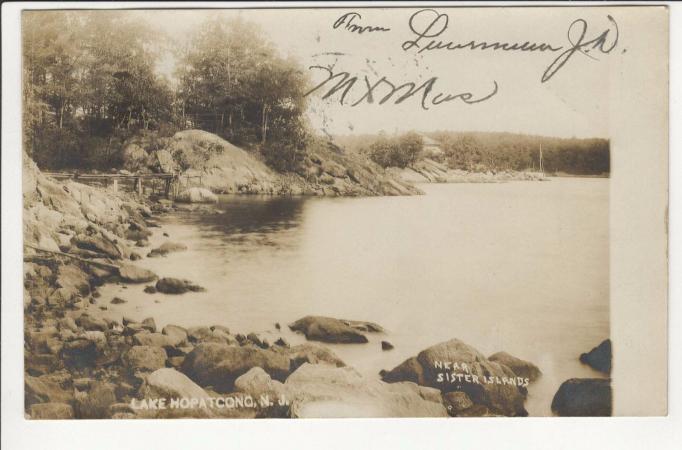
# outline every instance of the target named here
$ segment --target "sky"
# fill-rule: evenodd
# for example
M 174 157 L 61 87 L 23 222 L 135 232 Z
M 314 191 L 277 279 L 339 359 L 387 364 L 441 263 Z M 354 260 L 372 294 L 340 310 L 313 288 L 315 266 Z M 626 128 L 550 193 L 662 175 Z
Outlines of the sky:
M 333 66 L 334 73 L 347 72 L 358 79 L 349 91 L 346 104 L 340 104 L 340 91 L 322 101 L 325 89 L 321 88 L 310 95 L 308 116 L 312 127 L 330 134 L 354 134 L 386 132 L 450 130 L 455 131 L 501 131 L 563 137 L 609 137 L 609 95 L 618 95 L 609 89 L 609 78 L 618 75 L 618 59 L 623 57 L 627 42 L 623 30 L 619 30 L 618 48 L 609 54 L 575 54 L 549 81 L 541 82 L 543 72 L 561 52 L 511 52 L 474 50 L 437 51 L 417 53 L 415 48 L 403 50 L 403 43 L 415 39 L 417 34 L 409 28 L 410 19 L 420 8 L 370 9 L 319 9 L 258 10 L 139 10 L 131 13 L 152 28 L 170 34 L 179 45 L 187 41 L 192 32 L 209 18 L 227 19 L 238 16 L 258 26 L 283 56 L 294 56 L 310 74 L 313 86 L 322 83 L 329 75 L 324 69 L 309 69 L 310 66 Z M 584 19 L 588 25 L 587 38 L 594 38 L 610 26 L 605 11 L 599 8 L 477 8 L 437 8 L 437 11 L 424 11 L 415 16 L 412 28 L 423 31 L 440 14 L 447 14 L 447 28 L 442 29 L 443 17 L 431 30 L 441 27 L 441 33 L 431 39 L 464 43 L 472 40 L 492 42 L 545 42 L 554 46 L 567 46 L 568 27 L 575 19 Z M 392 98 L 379 106 L 378 101 L 389 88 L 384 82 L 374 91 L 374 103 L 364 101 L 354 106 L 348 104 L 367 95 L 366 83 L 374 84 L 382 77 L 396 85 L 412 81 L 418 86 L 436 76 L 429 99 L 439 93 L 454 94 L 471 93 L 471 101 L 496 92 L 487 100 L 472 105 L 457 99 L 424 109 L 421 105 L 421 93 L 396 105 Z M 357 33 L 334 24 L 343 14 L 358 12 L 352 24 L 389 28 L 385 31 Z M 158 65 L 159 72 L 171 78 L 174 70 L 174 59 L 168 55 Z M 422 46 L 430 39 L 422 37 Z

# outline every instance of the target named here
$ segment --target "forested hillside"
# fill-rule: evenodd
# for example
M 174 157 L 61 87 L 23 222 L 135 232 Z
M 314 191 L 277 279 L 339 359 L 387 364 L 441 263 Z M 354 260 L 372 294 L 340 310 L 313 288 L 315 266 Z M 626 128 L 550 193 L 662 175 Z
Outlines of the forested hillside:
M 540 170 L 540 149 L 542 149 L 544 171 L 550 173 L 560 172 L 569 174 L 596 175 L 608 174 L 610 170 L 610 144 L 608 140 L 595 138 L 587 139 L 546 137 L 506 133 L 463 133 L 441 131 L 428 134 L 441 143 L 444 154 L 443 161 L 451 168 L 470 170 L 490 169 L 495 170 Z
M 589 139 L 544 137 L 520 134 L 485 132 L 463 132 L 437 131 L 422 134 L 436 140 L 443 153 L 440 157 L 431 156 L 451 168 L 477 172 L 507 170 L 523 171 L 540 169 L 540 149 L 542 149 L 544 171 L 548 173 L 562 173 L 578 175 L 604 175 L 610 173 L 610 142 L 606 139 L 593 138 Z M 335 136 L 334 142 L 350 151 L 372 155 L 376 154 L 377 147 L 383 148 L 385 142 L 400 138 L 387 138 L 384 134 Z

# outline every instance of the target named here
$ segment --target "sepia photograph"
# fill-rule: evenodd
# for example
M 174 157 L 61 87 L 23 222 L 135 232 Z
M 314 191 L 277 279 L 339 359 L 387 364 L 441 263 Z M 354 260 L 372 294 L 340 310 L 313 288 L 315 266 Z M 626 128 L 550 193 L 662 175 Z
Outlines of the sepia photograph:
M 21 176 L 23 252 L 23 412 L 25 419 L 159 419 L 575 417 L 615 416 L 620 387 L 612 375 L 614 355 L 627 353 L 633 344 L 613 333 L 615 294 L 613 208 L 629 209 L 613 201 L 615 166 L 623 121 L 614 120 L 621 91 L 613 88 L 620 67 L 639 56 L 633 28 L 667 40 L 667 29 L 651 25 L 668 19 L 666 8 L 468 8 L 416 7 L 392 8 L 91 9 L 25 10 L 21 12 Z M 665 313 L 667 280 L 662 271 L 651 305 Z M 638 405 L 641 415 L 665 414 L 665 401 Z M 647 350 L 666 365 L 666 339 Z M 668 150 L 652 142 L 652 168 Z M 667 134 L 667 112 L 656 124 Z M 666 373 L 656 376 L 665 396 Z M 657 261 L 667 265 L 662 247 Z

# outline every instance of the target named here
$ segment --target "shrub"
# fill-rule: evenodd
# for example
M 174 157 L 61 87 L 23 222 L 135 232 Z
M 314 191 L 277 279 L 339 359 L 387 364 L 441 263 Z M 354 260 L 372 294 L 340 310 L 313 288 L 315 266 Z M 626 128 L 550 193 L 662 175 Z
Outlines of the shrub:
M 421 154 L 423 149 L 423 139 L 416 133 L 410 132 L 395 138 L 387 138 L 383 137 L 370 146 L 370 156 L 372 160 L 383 167 L 397 167 L 404 168 L 412 164 L 417 161 Z

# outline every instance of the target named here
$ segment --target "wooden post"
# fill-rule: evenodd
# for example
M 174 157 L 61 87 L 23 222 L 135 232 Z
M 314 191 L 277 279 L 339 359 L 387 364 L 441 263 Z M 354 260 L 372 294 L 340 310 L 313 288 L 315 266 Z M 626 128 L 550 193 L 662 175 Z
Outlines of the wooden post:
M 117 193 L 118 189 L 118 181 L 115 177 L 113 180 L 113 192 L 116 193 Z
M 142 177 L 139 177 L 137 178 L 136 179 L 136 190 L 139 195 L 143 195 Z

